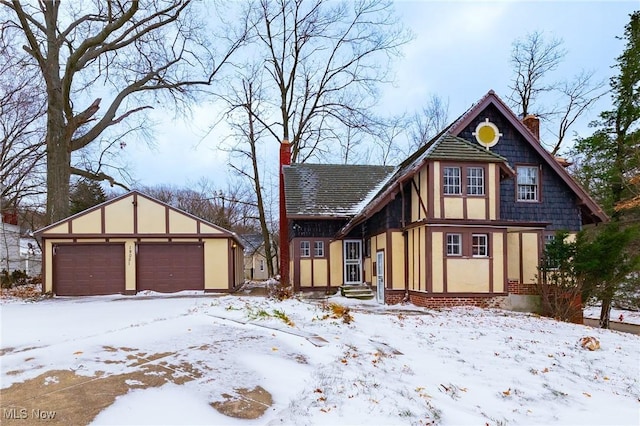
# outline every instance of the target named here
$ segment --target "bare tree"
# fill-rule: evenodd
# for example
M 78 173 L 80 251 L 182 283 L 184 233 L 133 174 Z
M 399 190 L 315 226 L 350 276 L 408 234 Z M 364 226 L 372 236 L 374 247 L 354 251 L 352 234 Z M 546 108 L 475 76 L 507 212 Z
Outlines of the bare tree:
M 376 125 L 370 128 L 373 144 L 370 150 L 371 156 L 368 162 L 383 165 L 388 165 L 396 163 L 402 155 L 407 153 L 401 147 L 399 142 L 405 136 L 409 124 L 405 115 L 398 115 L 400 116 L 391 117 Z
M 336 2 L 325 0 L 257 0 L 246 4 L 252 21 L 252 51 L 246 65 L 238 70 L 229 80 L 226 92 L 219 95 L 228 103 L 227 119 L 236 131 L 234 142 L 228 148 L 232 154 L 232 168 L 251 183 L 254 190 L 267 257 L 271 261 L 271 247 L 276 247 L 269 228 L 267 201 L 264 196 L 263 178 L 259 155 L 269 139 L 278 145 L 283 139 L 291 142 L 292 162 L 303 162 L 313 158 L 329 158 L 339 152 L 331 146 L 340 146 L 346 134 L 350 139 L 358 132 L 365 132 L 373 123 L 370 112 L 377 100 L 377 87 L 388 79 L 388 63 L 411 37 L 403 30 L 393 12 L 391 2 L 384 0 L 359 0 L 352 2 Z M 347 160 L 352 154 L 350 146 L 344 156 Z M 273 274 L 273 266 L 268 262 L 269 273 Z
M 323 0 L 259 0 L 253 7 L 255 11 L 256 45 L 266 56 L 265 70 L 274 103 L 256 118 L 277 141 L 289 140 L 292 147 L 292 162 L 303 162 L 314 156 L 326 154 L 329 139 L 337 143 L 338 128 L 364 129 L 370 124 L 370 109 L 375 105 L 378 85 L 388 80 L 389 61 L 399 54 L 401 46 L 410 40 L 410 34 L 401 27 L 390 2 L 386 0 L 359 0 L 351 2 L 334 2 Z
M 555 38 L 545 40 L 544 33 L 536 31 L 514 41 L 511 57 L 514 75 L 511 86 L 512 92 L 509 98 L 513 107 L 517 109 L 522 117 L 532 114 L 536 115 L 544 122 L 548 123 L 547 127 L 554 138 L 553 142 L 545 143 L 553 155 L 558 154 L 570 128 L 596 101 L 606 93 L 604 81 L 594 81 L 594 72 L 580 71 L 572 79 L 563 81 L 552 80 L 552 74 L 562 63 L 567 53 L 563 46 L 563 40 Z M 549 100 L 556 96 L 556 105 L 542 105 L 542 99 Z
M 420 111 L 414 113 L 412 122 L 410 124 L 410 135 L 411 143 L 409 147 L 409 151 L 413 151 L 426 143 L 437 134 L 445 128 L 449 120 L 449 100 L 444 100 L 437 94 L 430 95 L 426 104 L 422 107 Z
M 258 67 L 254 64 L 245 66 L 246 73 L 240 73 L 228 82 L 229 95 L 223 97 L 228 104 L 227 119 L 235 134 L 233 141 L 228 148 L 231 155 L 230 167 L 242 178 L 249 182 L 254 193 L 260 231 L 263 239 L 267 269 L 269 276 L 274 276 L 276 272 L 273 261 L 275 256 L 272 252 L 272 234 L 267 217 L 266 205 L 263 193 L 262 172 L 259 160 L 258 149 L 262 142 L 266 129 L 257 118 L 263 114 L 264 93 Z
M 39 78 L 28 66 L 25 55 L 15 49 L 6 32 L 2 31 L 0 37 L 0 196 L 3 201 L 2 207 L 12 206 L 15 210 L 24 198 L 36 196 L 44 193 L 43 169 L 45 152 L 44 135 L 41 130 L 45 113 L 45 98 L 38 92 Z
M 558 87 L 558 91 L 560 95 L 560 106 L 558 110 L 559 117 L 557 127 L 556 141 L 551 151 L 552 155 L 556 155 L 559 151 L 564 140 L 571 125 L 600 98 L 606 93 L 604 81 L 593 83 L 592 80 L 594 73 L 582 71 L 571 80 L 560 83 Z
M 531 108 L 540 94 L 554 90 L 555 84 L 545 80 L 550 72 L 556 69 L 563 60 L 567 53 L 563 46 L 563 40 L 554 38 L 546 41 L 542 32 L 536 31 L 528 34 L 523 38 L 517 39 L 512 43 L 511 62 L 514 73 L 512 83 L 509 87 L 512 91 L 509 99 L 513 105 L 519 109 L 520 114 L 524 117 L 532 112 Z M 536 115 L 542 115 L 538 111 Z
M 158 200 L 231 231 L 242 234 L 255 231 L 257 227 L 255 208 L 255 203 L 248 197 L 252 196 L 241 183 L 228 184 L 226 189 L 216 188 L 214 184 L 205 179 L 201 180 L 187 188 L 166 185 L 162 185 L 139 188 L 142 192 Z
M 205 7 L 196 12 L 192 0 L 148 0 L 144 1 L 96 0 L 81 3 L 41 0 L 37 4 L 0 0 L 0 5 L 12 15 L 6 27 L 22 38 L 25 49 L 43 80 L 47 98 L 46 150 L 47 154 L 47 217 L 51 223 L 68 215 L 69 183 L 71 173 L 99 180 L 109 178 L 106 174 L 72 168 L 72 154 L 84 149 L 102 136 L 114 131 L 112 127 L 152 107 L 151 101 L 170 102 L 177 108 L 186 107 L 197 88 L 211 83 L 215 75 L 244 40 L 245 28 L 213 43 L 208 43 L 204 31 L 210 31 L 194 12 L 205 13 Z M 108 97 L 107 108 L 102 108 L 103 97 Z

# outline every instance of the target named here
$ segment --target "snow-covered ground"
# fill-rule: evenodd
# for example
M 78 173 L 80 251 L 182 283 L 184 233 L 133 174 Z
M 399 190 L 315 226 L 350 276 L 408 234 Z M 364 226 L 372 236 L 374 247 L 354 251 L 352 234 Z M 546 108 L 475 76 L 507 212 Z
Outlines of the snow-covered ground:
M 5 299 L 1 305 L 0 377 L 4 400 L 11 397 L 6 391 L 11 385 L 33 379 L 52 370 L 69 370 L 83 376 L 124 374 L 140 367 L 131 361 L 131 353 L 164 354 L 176 365 L 192 365 L 191 380 L 181 384 L 170 381 L 159 387 L 137 388 L 133 386 L 93 419 L 94 424 L 296 424 L 433 424 L 456 425 L 640 424 L 640 336 L 564 323 L 525 314 L 469 308 L 436 311 L 408 306 L 387 306 L 335 297 L 328 300 L 350 307 L 353 321 L 347 323 L 317 302 L 293 300 L 279 302 L 259 297 L 183 295 L 179 297 L 111 296 L 85 298 L 54 298 L 32 303 Z M 273 403 L 259 419 L 243 420 L 218 413 L 210 404 L 227 398 L 238 389 L 253 389 L 259 385 L 272 395 Z M 581 348 L 578 340 L 589 335 L 599 339 L 601 349 L 592 351 Z M 55 383 L 58 377 L 52 375 L 43 380 Z
M 612 308 L 610 314 L 610 321 L 620 322 L 624 323 L 640 325 L 640 312 L 636 311 L 623 310 L 619 309 Z M 600 319 L 601 306 L 589 306 L 584 309 L 584 317 L 587 318 Z

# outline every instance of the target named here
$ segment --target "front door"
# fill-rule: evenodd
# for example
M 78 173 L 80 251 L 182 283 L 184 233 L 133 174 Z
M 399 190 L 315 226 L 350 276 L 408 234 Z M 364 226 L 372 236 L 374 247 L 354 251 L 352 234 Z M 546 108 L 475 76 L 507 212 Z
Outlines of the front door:
M 347 285 L 355 285 L 363 283 L 361 275 L 362 271 L 362 260 L 361 256 L 362 242 L 359 240 L 345 240 L 343 245 L 344 253 L 344 283 Z
M 384 303 L 384 251 L 379 251 L 376 255 L 376 265 L 377 287 L 377 291 L 376 293 L 378 303 Z

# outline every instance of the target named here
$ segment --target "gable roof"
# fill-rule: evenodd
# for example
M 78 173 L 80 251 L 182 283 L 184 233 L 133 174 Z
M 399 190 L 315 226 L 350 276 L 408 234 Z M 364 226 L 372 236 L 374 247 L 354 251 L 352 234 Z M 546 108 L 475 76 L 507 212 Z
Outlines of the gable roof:
M 421 147 L 410 156 L 398 167 L 393 175 L 378 191 L 372 198 L 370 202 L 366 205 L 344 226 L 338 235 L 344 235 L 356 225 L 382 208 L 399 190 L 400 185 L 408 180 L 429 160 L 442 160 L 501 163 L 500 168 L 508 175 L 515 175 L 514 171 L 508 164 L 505 158 L 491 151 L 484 149 L 478 145 L 456 136 L 451 135 L 448 127 Z
M 291 218 L 299 217 L 349 218 L 358 212 L 363 204 L 367 204 L 372 194 L 377 193 L 376 189 L 390 177 L 395 168 L 390 166 L 296 163 L 283 168 L 287 216 Z
M 356 225 L 378 211 L 399 192 L 399 187 L 416 173 L 429 159 L 498 162 L 504 163 L 500 167 L 508 174 L 515 175 L 514 170 L 509 166 L 506 158 L 457 136 L 461 132 L 488 106 L 492 103 L 497 108 L 551 168 L 555 171 L 574 193 L 580 201 L 580 206 L 584 215 L 594 223 L 607 221 L 608 217 L 598 205 L 541 144 L 531 131 L 491 89 L 487 94 L 428 142 L 417 150 L 401 163 L 394 174 L 379 190 L 368 205 L 364 206 L 340 231 L 338 235 L 345 235 Z
M 589 195 L 580 184 L 577 183 L 567 171 L 541 144 L 531 131 L 499 97 L 492 89 L 487 94 L 482 97 L 477 103 L 473 105 L 455 121 L 451 125 L 448 130 L 451 134 L 456 135 L 465 129 L 477 115 L 490 105 L 494 105 L 503 116 L 507 119 L 539 155 L 545 162 L 564 182 L 574 193 L 578 199 L 583 214 L 586 218 L 590 218 L 593 223 L 604 222 L 608 221 L 608 217 L 600 207 Z
M 198 217 L 192 214 L 171 206 L 148 195 L 142 193 L 136 190 L 131 191 L 97 205 L 64 219 L 49 225 L 34 232 L 34 236 L 41 237 L 46 235 L 49 231 L 53 230 L 52 234 L 57 233 L 56 228 L 62 225 L 86 216 L 101 212 L 107 206 L 114 205 L 123 202 L 128 198 L 135 200 L 140 198 L 148 200 L 153 204 L 161 206 L 176 213 L 177 215 L 186 217 L 198 223 L 201 230 L 199 234 L 193 235 L 214 235 L 218 236 L 223 235 L 232 238 L 238 243 L 242 245 L 237 235 L 233 232 Z
M 264 246 L 264 240 L 262 234 L 256 233 L 251 234 L 240 234 L 239 237 L 240 240 L 244 246 L 245 255 L 251 255 L 255 254 L 258 250 Z

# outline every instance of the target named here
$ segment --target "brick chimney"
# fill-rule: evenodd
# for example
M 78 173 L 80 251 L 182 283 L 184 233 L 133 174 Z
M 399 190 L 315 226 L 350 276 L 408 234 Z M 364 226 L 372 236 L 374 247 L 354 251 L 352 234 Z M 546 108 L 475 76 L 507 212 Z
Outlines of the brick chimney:
M 280 145 L 279 184 L 279 194 L 280 198 L 279 205 L 279 222 L 280 244 L 280 281 L 282 285 L 290 285 L 289 274 L 289 247 L 288 224 L 286 208 L 283 167 L 291 164 L 291 146 L 288 140 L 284 139 Z
M 540 141 L 539 120 L 539 118 L 533 115 L 529 114 L 523 118 L 523 123 L 532 133 L 535 137 L 538 142 Z

